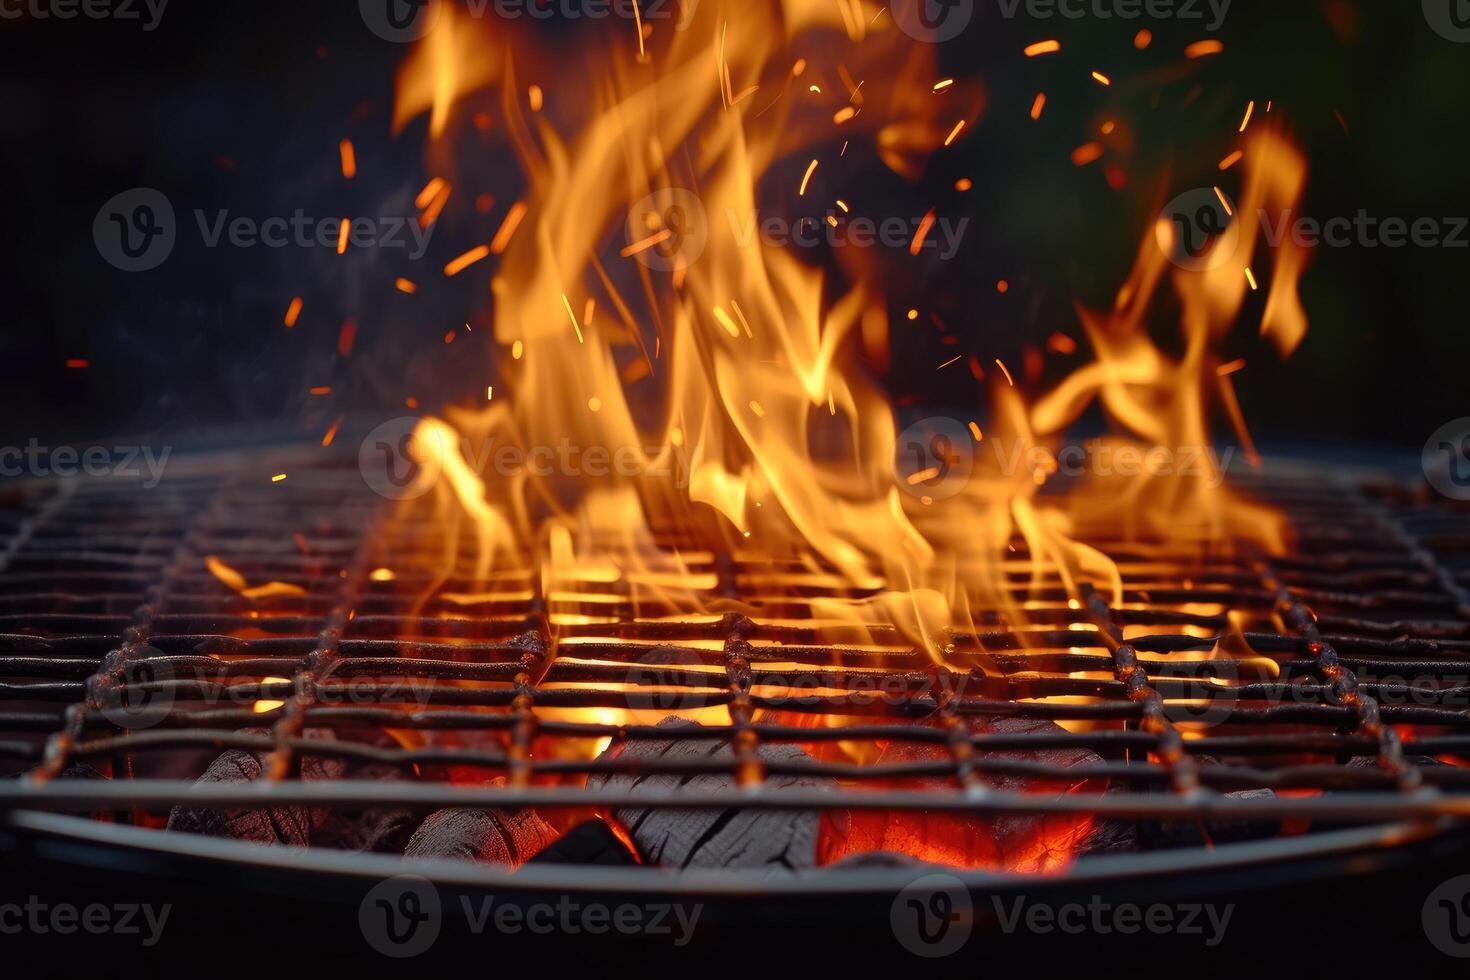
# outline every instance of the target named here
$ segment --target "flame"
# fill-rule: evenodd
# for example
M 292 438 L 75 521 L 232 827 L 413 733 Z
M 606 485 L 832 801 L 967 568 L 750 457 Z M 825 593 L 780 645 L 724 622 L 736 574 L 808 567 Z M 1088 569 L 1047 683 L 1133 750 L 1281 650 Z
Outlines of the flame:
M 1117 564 L 1081 539 L 1100 528 L 1187 546 L 1247 540 L 1275 552 L 1287 547 L 1280 516 L 1230 493 L 1213 456 L 1193 472 L 1089 477 L 1092 492 L 1064 499 L 1043 493 L 1056 466 L 1007 467 L 984 454 L 959 491 L 938 499 L 922 493 L 940 468 L 902 476 L 894 466 L 901 424 L 869 371 L 887 366 L 887 308 L 872 257 L 848 248 L 834 277 L 754 231 L 770 202 L 838 228 L 862 203 L 836 187 L 848 143 L 862 138 L 897 176 L 917 180 L 934 152 L 973 134 L 986 106 L 979 82 L 938 77 L 932 45 L 912 43 L 864 0 L 688 4 L 675 31 L 645 21 L 568 54 L 505 22 L 474 21 L 448 5 L 400 72 L 394 130 L 428 115 L 430 181 L 416 203 L 438 215 L 464 161 L 450 152 L 458 116 L 495 103 L 526 183 L 493 235 L 444 270 L 470 277 L 492 267 L 494 341 L 505 349 L 491 397 L 422 420 L 409 445 L 431 494 L 408 507 L 430 507 L 445 530 L 444 568 L 459 568 L 462 537 L 471 543 L 474 585 L 436 598 L 466 607 L 538 589 L 564 656 L 597 629 L 635 618 L 688 621 L 763 610 L 755 597 L 720 594 L 719 560 L 769 566 L 774 588 L 786 568 L 833 583 L 819 598 L 787 598 L 810 609 L 803 623 L 892 646 L 891 627 L 937 662 L 988 671 L 985 655 L 956 654 L 955 634 L 979 636 L 981 614 L 1023 625 L 1030 604 L 1009 577 L 1020 562 L 1033 595 L 1056 580 L 1073 599 L 1094 588 L 1119 607 L 1125 586 Z M 1306 163 L 1283 134 L 1258 124 L 1242 147 L 1244 185 L 1232 228 L 1197 267 L 1168 269 L 1169 224 L 1150 229 L 1111 310 L 1077 310 L 1096 357 L 1028 407 L 1022 391 L 1041 372 L 996 366 L 993 411 L 968 433 L 1031 461 L 1097 403 L 1115 428 L 1110 445 L 1209 448 L 1211 414 L 1219 405 L 1254 455 L 1218 344 L 1270 272 L 1260 332 L 1290 356 L 1308 327 L 1297 293 L 1306 255 L 1288 239 L 1262 264 L 1242 216 L 1294 208 L 1305 182 Z M 1147 318 L 1166 273 L 1180 302 L 1183 354 L 1172 358 L 1149 337 Z M 505 473 L 490 467 L 481 447 L 514 450 L 523 461 L 567 445 L 583 455 Z M 631 722 L 636 712 L 592 707 L 558 714 L 611 725 Z M 916 220 L 907 262 L 920 254 L 940 215 L 930 206 Z M 1024 861 L 1048 869 L 1056 857 L 1043 839 Z M 559 89 L 548 93 L 531 77 L 554 64 Z M 1049 348 L 1066 356 L 1080 345 L 1059 332 Z M 682 716 L 719 723 L 726 712 L 689 709 Z M 528 569 L 525 590 L 495 577 Z M 1101 157 L 1103 144 L 1087 144 L 1078 165 Z M 872 748 L 842 747 L 852 758 L 873 762 Z M 1054 40 L 1027 49 L 1028 57 L 1056 51 Z M 617 461 L 594 469 L 592 450 Z

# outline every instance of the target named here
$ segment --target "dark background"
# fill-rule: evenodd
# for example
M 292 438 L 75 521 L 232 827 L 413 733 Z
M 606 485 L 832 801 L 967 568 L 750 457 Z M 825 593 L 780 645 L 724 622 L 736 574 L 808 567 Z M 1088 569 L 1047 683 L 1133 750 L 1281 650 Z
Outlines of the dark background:
M 366 251 L 340 259 L 331 250 L 203 248 L 193 227 L 193 208 L 250 216 L 404 214 L 427 177 L 422 119 L 396 140 L 389 134 L 394 74 L 408 48 L 380 40 L 364 27 L 355 1 L 172 0 L 157 31 L 145 33 L 138 22 L 0 19 L 0 176 L 6 199 L 0 273 L 1 442 L 206 432 L 241 423 L 251 432 L 319 434 L 337 414 L 481 398 L 496 356 L 483 292 L 490 273 L 443 282 L 443 262 L 492 234 L 517 188 L 508 152 L 489 134 L 480 185 L 462 188 L 422 263 Z M 972 217 L 964 249 L 953 262 L 928 261 L 911 280 L 891 283 L 895 369 L 884 379 L 898 399 L 975 405 L 985 392 L 962 366 L 936 374 L 933 366 L 958 353 L 1022 364 L 1024 351 L 1059 330 L 1080 338 L 1072 303 L 1106 304 L 1122 281 L 1161 203 L 1180 191 L 1221 180 L 1214 164 L 1231 150 L 1245 102 L 1270 99 L 1311 160 L 1305 215 L 1450 218 L 1470 214 L 1465 129 L 1470 120 L 1470 49 L 1433 33 L 1416 0 L 1234 0 L 1222 31 L 1223 55 L 1185 62 L 1183 46 L 1208 36 L 1199 22 L 1000 18 L 995 0 L 977 0 L 976 22 L 940 52 L 944 72 L 984 79 L 988 110 L 915 188 L 874 167 L 873 190 L 907 206 Z M 1438 425 L 1470 412 L 1463 371 L 1470 348 L 1464 305 L 1470 248 L 1317 248 L 1303 286 L 1312 331 L 1289 363 L 1254 336 L 1264 292 L 1253 298 L 1226 354 L 1248 360 L 1236 382 L 1256 435 L 1268 444 L 1371 444 L 1415 451 Z M 150 273 L 126 274 L 103 262 L 92 242 L 93 217 L 110 196 L 139 185 L 164 190 L 180 213 L 180 243 L 167 263 Z M 1120 126 L 1101 162 L 1078 169 L 1068 157 L 1109 118 Z M 941 314 L 952 341 L 927 325 L 904 329 L 901 311 L 920 303 Z M 361 177 L 341 180 L 336 143 L 346 135 L 356 143 Z M 1063 41 L 1062 55 L 1026 60 L 1019 49 L 1046 36 Z M 338 330 L 347 318 L 359 324 L 352 357 L 337 353 Z M 574 35 L 623 25 L 551 23 L 540 30 Z M 295 331 L 281 324 L 291 296 L 307 299 Z M 496 194 L 496 207 L 483 217 L 465 205 L 480 191 Z M 397 274 L 429 285 L 412 298 L 391 288 Z M 1040 123 L 1026 113 L 1039 90 L 1050 96 Z M 1145 25 L 1156 35 L 1149 50 L 1135 51 L 1132 38 Z M 1108 90 L 1087 80 L 1094 67 L 1114 77 Z M 1127 177 L 1116 190 L 1104 177 L 1110 165 Z M 1046 378 L 1055 380 L 1067 363 L 1050 358 Z M 976 184 L 965 196 L 952 190 L 961 175 Z M 1158 334 L 1167 337 L 1170 311 L 1161 307 Z M 334 386 L 326 399 L 306 394 L 313 385 Z M 556 98 L 556 78 L 538 80 Z

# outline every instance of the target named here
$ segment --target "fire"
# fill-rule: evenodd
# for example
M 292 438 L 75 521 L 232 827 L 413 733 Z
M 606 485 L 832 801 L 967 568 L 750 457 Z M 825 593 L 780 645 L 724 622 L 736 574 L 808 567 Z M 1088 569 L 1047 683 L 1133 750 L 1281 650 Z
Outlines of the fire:
M 838 583 L 830 594 L 810 600 L 807 624 L 868 638 L 875 627 L 894 627 L 937 662 L 987 672 L 987 658 L 955 654 L 954 633 L 978 635 L 981 613 L 1022 625 L 1028 606 L 1010 582 L 1018 539 L 1034 590 L 1055 576 L 1073 598 L 1091 588 L 1120 605 L 1124 586 L 1116 563 L 1079 539 L 1092 528 L 1121 526 L 1124 536 L 1192 545 L 1248 540 L 1275 551 L 1286 547 L 1278 516 L 1230 494 L 1213 462 L 1196 473 L 1094 478 L 1108 486 L 1068 501 L 1042 493 L 1057 468 L 1040 463 L 1009 470 L 984 456 L 959 492 L 939 498 L 922 492 L 947 466 L 897 471 L 899 421 L 868 367 L 886 365 L 888 306 L 863 258 L 852 256 L 840 281 L 752 231 L 773 199 L 811 223 L 842 227 L 862 203 L 840 187 L 842 157 L 852 140 L 869 140 L 896 175 L 917 179 L 926 160 L 976 129 L 986 107 L 981 83 L 937 75 L 932 46 L 912 43 L 871 3 L 788 0 L 782 4 L 709 2 L 684 8 L 677 32 L 647 23 L 576 50 L 543 51 L 535 36 L 446 11 L 406 62 L 399 78 L 395 132 L 427 113 L 432 177 L 415 203 L 437 218 L 464 162 L 451 151 L 457 118 L 499 97 L 494 129 L 506 135 L 527 181 L 488 244 L 477 244 L 443 269 L 446 276 L 492 273 L 494 340 L 506 351 L 484 400 L 422 420 L 409 445 L 451 546 L 467 531 L 475 591 L 440 598 L 471 604 L 496 593 L 494 575 L 529 567 L 556 631 L 613 625 L 631 616 L 670 620 L 762 611 L 737 597 L 716 595 L 715 556 L 807 570 Z M 1306 256 L 1288 240 L 1263 264 L 1240 216 L 1295 206 L 1305 180 L 1305 163 L 1283 135 L 1258 123 L 1239 152 L 1245 182 L 1234 225 L 1197 267 L 1169 270 L 1172 227 L 1152 228 L 1111 310 L 1078 312 L 1095 357 L 1028 408 L 1023 396 L 1034 370 L 971 369 L 992 381 L 993 411 L 967 432 L 1035 460 L 1095 403 L 1116 427 L 1110 442 L 1138 447 L 1209 447 L 1209 410 L 1218 402 L 1250 447 L 1230 376 L 1215 349 L 1257 285 L 1269 280 L 1261 331 L 1289 356 L 1307 329 L 1296 290 Z M 566 444 L 584 453 L 578 465 L 495 474 L 470 447 L 493 444 L 525 455 Z M 1183 355 L 1172 359 L 1150 340 L 1145 320 L 1167 275 L 1182 306 Z M 940 214 L 931 206 L 915 224 L 907 260 L 920 256 Z M 1056 840 L 1027 843 L 1027 866 L 1054 867 Z M 635 712 L 600 708 L 566 713 L 612 726 L 632 720 Z M 553 65 L 566 99 L 542 91 L 535 76 Z M 1079 167 L 1104 156 L 1104 145 L 1090 142 L 1073 155 Z M 1048 347 L 1069 356 L 1080 344 L 1059 332 Z M 1024 50 L 1028 58 L 1059 51 L 1058 41 L 1041 41 Z M 592 467 L 592 450 L 614 457 L 616 465 Z M 559 640 L 570 657 L 586 632 Z M 1047 96 L 1037 94 L 1030 116 L 1040 118 Z

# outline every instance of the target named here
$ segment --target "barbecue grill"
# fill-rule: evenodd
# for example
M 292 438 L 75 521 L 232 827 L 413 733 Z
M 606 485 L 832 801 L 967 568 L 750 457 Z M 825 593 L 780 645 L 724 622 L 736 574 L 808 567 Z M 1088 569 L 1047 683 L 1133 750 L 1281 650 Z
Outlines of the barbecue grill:
M 991 669 L 966 672 L 936 664 L 890 628 L 848 644 L 793 622 L 827 586 L 817 570 L 712 553 L 695 559 L 712 592 L 762 610 L 677 620 L 635 613 L 616 585 L 586 582 L 585 594 L 545 591 L 529 563 L 467 606 L 442 599 L 458 583 L 412 572 L 442 545 L 442 529 L 414 523 L 367 487 L 354 458 L 286 450 L 181 459 L 156 489 L 114 479 L 40 480 L 7 490 L 3 519 L 0 750 L 7 859 L 15 869 L 121 868 L 200 881 L 227 874 L 242 888 L 356 902 L 368 883 L 410 872 L 456 892 L 704 897 L 714 921 L 783 924 L 811 919 L 810 896 L 875 915 L 929 866 L 892 856 L 773 876 L 768 869 L 603 867 L 556 860 L 511 867 L 316 847 L 273 848 L 161 829 L 172 808 L 312 807 L 335 811 L 533 808 L 560 823 L 629 806 L 727 812 L 870 812 L 1094 818 L 1094 846 L 1045 876 L 944 868 L 978 894 L 1144 889 L 1155 894 L 1217 894 L 1246 882 L 1281 890 L 1331 874 L 1418 867 L 1462 848 L 1470 774 L 1457 760 L 1470 752 L 1470 561 L 1464 513 L 1384 469 L 1273 464 L 1237 481 L 1241 490 L 1286 512 L 1296 533 L 1291 555 L 1093 537 L 1119 563 L 1129 590 L 1116 608 L 1096 591 L 1077 602 L 1054 580 L 1035 587 L 1019 541 L 1012 583 L 1028 622 L 1014 625 L 998 612 L 950 638 L 957 654 L 984 652 Z M 668 740 L 662 714 L 700 710 L 724 715 L 682 735 L 733 748 L 695 758 L 557 751 L 562 747 Z M 920 760 L 867 766 L 826 753 L 770 755 L 768 747 L 841 743 L 910 744 L 932 750 Z M 259 754 L 264 770 L 255 782 L 196 782 L 207 761 L 232 748 Z M 207 560 L 296 588 L 253 599 L 223 587 Z M 302 778 L 314 760 L 396 771 L 400 779 Z M 1107 791 L 1052 794 L 996 790 L 1000 777 L 1105 786 Z M 973 731 L 973 718 L 1095 723 L 1041 731 Z M 1217 660 L 1189 659 L 1238 627 L 1249 654 Z M 601 724 L 567 709 L 633 712 L 634 723 Z M 1082 748 L 1101 761 L 1066 767 L 1043 753 Z M 670 777 L 653 792 L 616 775 Z

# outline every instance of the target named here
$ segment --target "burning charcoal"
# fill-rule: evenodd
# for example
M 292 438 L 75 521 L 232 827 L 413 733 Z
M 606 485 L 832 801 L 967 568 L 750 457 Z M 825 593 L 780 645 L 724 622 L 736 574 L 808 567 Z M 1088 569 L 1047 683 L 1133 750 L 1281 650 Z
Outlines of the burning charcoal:
M 779 872 L 815 867 L 820 818 L 817 812 L 775 812 L 750 809 L 719 811 L 703 810 L 623 808 L 614 814 L 628 829 L 642 857 L 650 863 L 677 868 L 762 868 Z M 589 778 L 588 787 L 658 793 L 681 789 L 694 792 L 733 788 L 733 778 L 722 775 L 619 775 Z M 732 755 L 728 742 L 672 739 L 668 741 L 641 741 L 612 746 L 608 751 L 625 760 L 668 761 Z M 796 776 L 771 776 L 766 784 L 774 788 L 837 789 L 834 780 Z M 767 762 L 810 759 L 797 745 L 772 745 L 759 748 L 760 757 Z M 667 718 L 659 726 L 669 728 L 671 736 L 693 723 Z
M 962 867 L 1034 873 L 1058 868 L 1082 851 L 1094 827 L 1090 815 L 1066 814 L 1042 816 L 1019 814 L 984 816 L 974 814 L 854 811 L 833 813 L 825 824 L 821 863 L 834 863 L 856 853 L 892 850 L 924 861 Z M 978 758 L 1046 763 L 1067 768 L 1098 763 L 1100 758 L 1086 749 L 1048 749 L 1031 751 L 980 752 Z M 990 786 L 1000 792 L 1058 795 L 1089 790 L 1084 780 L 1046 781 L 1020 776 L 983 776 Z M 878 760 L 879 765 L 946 760 L 949 750 L 941 745 L 895 741 L 885 746 Z M 974 734 L 1056 734 L 1060 730 L 1050 721 L 1015 718 L 971 722 Z M 931 791 L 952 788 L 954 782 L 935 778 L 891 780 L 890 788 Z
M 574 827 L 560 839 L 535 855 L 526 863 L 533 864 L 561 864 L 611 866 L 629 866 L 637 863 L 636 857 L 608 824 L 601 820 L 589 820 Z
M 269 808 L 223 810 L 180 806 L 173 808 L 167 825 L 170 830 L 270 844 L 314 845 L 353 850 L 399 852 L 415 825 L 411 812 L 389 808 L 372 808 L 356 811 L 336 811 L 328 807 L 285 806 Z M 346 779 L 396 779 L 402 776 L 392 767 L 373 764 L 351 767 L 342 760 L 308 755 L 301 761 L 301 780 L 307 782 Z M 219 755 L 197 782 L 202 783 L 231 783 L 254 782 L 264 773 L 264 755 L 233 748 Z M 324 741 L 336 738 L 330 730 L 309 730 L 309 737 Z M 265 735 L 267 731 L 256 729 L 246 733 Z
M 497 810 L 445 809 L 431 814 L 413 834 L 404 852 L 407 857 L 430 858 L 450 858 L 517 867 L 557 839 L 556 831 L 532 810 L 507 811 Z
M 1141 821 L 1136 824 L 1139 845 L 1146 849 L 1161 849 L 1205 846 L 1268 839 L 1282 834 L 1281 821 L 1205 819 L 1195 819 L 1187 821 Z M 1275 794 L 1271 789 L 1260 788 L 1223 794 L 1227 799 L 1246 800 L 1274 799 Z

